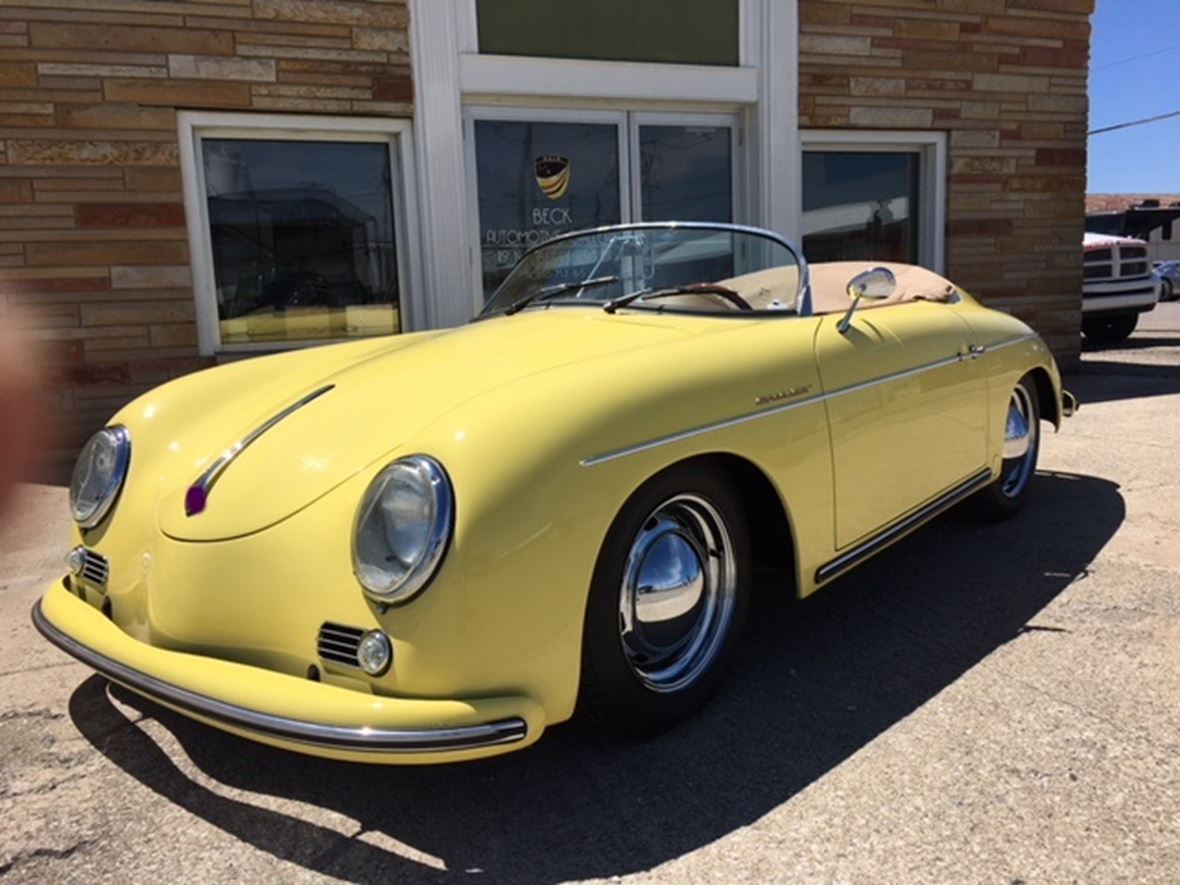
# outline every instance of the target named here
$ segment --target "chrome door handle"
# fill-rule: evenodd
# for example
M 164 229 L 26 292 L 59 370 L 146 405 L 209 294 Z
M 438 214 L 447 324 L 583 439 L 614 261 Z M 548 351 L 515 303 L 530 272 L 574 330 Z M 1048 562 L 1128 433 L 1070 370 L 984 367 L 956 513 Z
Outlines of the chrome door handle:
M 972 344 L 959 352 L 959 356 L 962 361 L 968 359 L 973 360 L 980 358 L 987 351 L 987 347 L 983 345 Z

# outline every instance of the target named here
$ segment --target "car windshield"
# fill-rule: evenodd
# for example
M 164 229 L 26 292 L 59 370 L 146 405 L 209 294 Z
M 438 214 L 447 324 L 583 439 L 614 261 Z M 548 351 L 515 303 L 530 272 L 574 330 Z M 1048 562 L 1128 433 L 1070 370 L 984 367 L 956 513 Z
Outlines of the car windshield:
M 751 229 L 718 226 L 638 225 L 598 230 L 558 238 L 527 253 L 488 301 L 482 316 L 515 312 L 529 307 L 584 306 L 613 311 L 621 308 L 706 313 L 754 312 L 780 314 L 794 313 L 807 275 L 798 255 L 779 238 Z

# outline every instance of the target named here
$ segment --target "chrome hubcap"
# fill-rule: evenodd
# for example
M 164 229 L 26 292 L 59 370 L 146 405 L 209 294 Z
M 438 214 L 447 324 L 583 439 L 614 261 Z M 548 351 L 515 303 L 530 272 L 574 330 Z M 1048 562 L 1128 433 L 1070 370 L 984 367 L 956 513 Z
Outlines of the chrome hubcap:
M 619 597 L 620 637 L 631 670 L 650 690 L 670 693 L 687 687 L 709 669 L 724 643 L 734 611 L 736 579 L 734 554 L 728 528 L 715 506 L 699 496 L 683 493 L 663 503 L 644 522 L 629 551 Z
M 1008 411 L 1006 423 L 1005 441 L 1003 455 L 1005 460 L 1020 458 L 1026 454 L 1029 448 L 1031 431 L 1028 418 L 1018 406 L 1017 399 L 1015 395 Z
M 1038 441 L 1036 428 L 1033 422 L 1034 413 L 1030 393 L 1022 386 L 1017 386 L 1013 392 L 1007 415 L 1001 488 L 1006 497 L 1015 497 L 1021 493 L 1031 478 L 1035 465 Z

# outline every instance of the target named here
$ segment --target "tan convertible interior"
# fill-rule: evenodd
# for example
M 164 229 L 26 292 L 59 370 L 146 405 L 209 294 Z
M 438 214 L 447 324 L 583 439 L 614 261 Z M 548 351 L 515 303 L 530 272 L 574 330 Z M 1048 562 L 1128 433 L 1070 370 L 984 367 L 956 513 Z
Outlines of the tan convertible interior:
M 848 310 L 850 300 L 847 290 L 848 284 L 856 275 L 877 267 L 884 267 L 893 273 L 897 282 L 896 290 L 889 298 L 877 300 L 862 300 L 857 310 L 886 306 L 917 300 L 948 302 L 958 299 L 958 291 L 954 285 L 936 273 L 920 266 L 883 262 L 852 261 L 810 264 L 813 310 L 813 314 L 842 313 Z
M 936 273 L 920 266 L 886 262 L 847 261 L 810 264 L 813 314 L 845 313 L 851 303 L 846 289 L 850 281 L 858 274 L 881 266 L 893 272 L 897 282 L 896 290 L 889 298 L 876 300 L 863 299 L 857 310 L 871 309 L 917 300 L 948 302 L 958 299 L 958 291 L 952 283 Z M 797 266 L 781 266 L 717 281 L 714 285 L 731 290 L 757 310 L 795 310 L 799 271 Z M 663 299 L 661 303 L 667 306 L 700 310 L 704 301 L 709 309 L 739 310 L 738 306 L 720 295 L 704 292 L 678 295 Z

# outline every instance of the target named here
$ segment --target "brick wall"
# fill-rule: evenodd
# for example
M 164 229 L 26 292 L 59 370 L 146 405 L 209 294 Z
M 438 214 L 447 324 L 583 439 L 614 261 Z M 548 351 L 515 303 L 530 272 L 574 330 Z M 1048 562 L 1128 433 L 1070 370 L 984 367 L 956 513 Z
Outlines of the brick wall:
M 214 0 L 210 2 L 45 0 L 23 5 L 0 5 L 0 323 L 14 304 L 46 346 L 47 403 L 61 421 L 53 457 L 71 459 L 79 441 L 131 397 L 163 381 L 207 364 L 197 356 L 193 298 L 178 162 L 177 109 L 245 110 L 391 116 L 412 114 L 405 0 Z M 949 131 L 947 271 L 986 301 L 1032 321 L 1067 365 L 1077 360 L 1087 107 L 1085 91 L 1092 0 L 800 0 L 800 124 L 806 128 L 929 129 Z
M 323 2 L 316 0 L 215 0 L 210 2 L 49 0 L 0 8 L 0 323 L 14 305 L 46 350 L 47 403 L 59 422 L 51 459 L 71 459 L 80 441 L 134 395 L 208 363 L 197 356 L 194 308 L 180 179 L 176 113 L 179 108 L 392 116 L 410 116 L 412 99 L 405 2 Z
M 800 125 L 804 128 L 926 129 L 948 131 L 947 274 L 991 306 L 1012 312 L 1037 328 L 1067 369 L 1078 362 L 1081 297 L 1081 241 L 1084 223 L 1089 39 L 1094 0 L 800 0 Z

